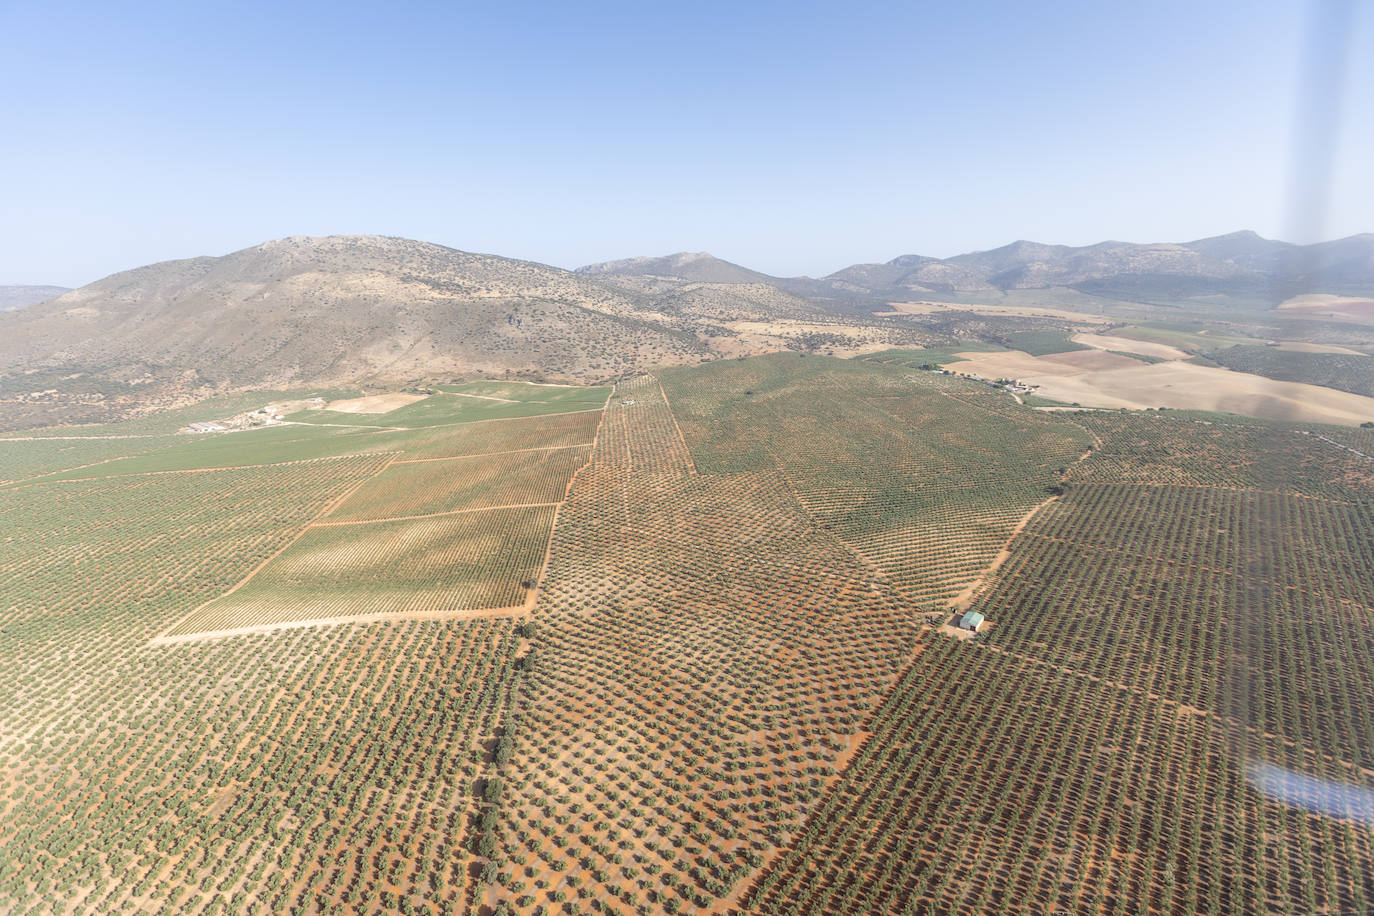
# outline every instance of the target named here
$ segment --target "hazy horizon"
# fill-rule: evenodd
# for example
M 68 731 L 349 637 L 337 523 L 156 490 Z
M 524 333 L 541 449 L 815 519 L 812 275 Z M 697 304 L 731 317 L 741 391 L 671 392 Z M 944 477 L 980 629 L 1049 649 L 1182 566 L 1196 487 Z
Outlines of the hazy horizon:
M 1350 67 L 1342 94 L 1308 73 L 1302 62 L 1330 56 L 1313 40 L 1308 7 L 1272 1 L 1199 7 L 1178 2 L 1140 10 L 1071 3 L 1047 9 L 992 2 L 957 9 L 710 4 L 688 10 L 605 3 L 594 8 L 303 5 L 286 10 L 258 3 L 213 10 L 145 2 L 132 9 L 15 3 L 0 10 L 0 76 L 12 90 L 0 104 L 4 145 L 0 274 L 7 282 L 75 286 L 145 263 L 233 251 L 286 235 L 385 234 L 567 267 L 626 257 L 702 250 L 771 274 L 821 276 L 851 264 L 916 253 L 940 257 L 998 247 L 1018 238 L 1077 246 L 1106 240 L 1185 241 L 1250 228 L 1269 238 L 1338 238 L 1370 230 L 1374 181 L 1359 152 L 1374 145 L 1374 126 L 1353 114 L 1374 107 L 1374 29 L 1367 9 L 1339 33 Z M 1293 177 L 1318 156 L 1329 203 L 1322 219 L 1292 212 Z M 1303 140 L 1329 120 L 1335 147 L 1314 153 Z
M 695 248 L 657 252 L 639 252 L 612 256 L 577 264 L 554 264 L 505 252 L 480 250 L 431 239 L 420 239 L 402 235 L 394 237 L 435 244 L 473 254 L 491 255 L 542 264 L 567 270 L 575 270 L 580 267 L 640 257 L 661 257 L 686 253 L 703 253 L 746 268 L 757 269 L 753 264 L 707 248 Z M 1056 246 L 1083 247 L 1079 245 L 1048 240 L 1017 237 L 989 247 L 936 255 L 919 251 L 906 251 L 865 261 L 853 261 L 821 272 L 771 275 L 781 278 L 811 277 L 822 278 L 850 266 L 863 263 L 884 263 L 905 255 L 922 255 L 941 258 L 947 258 L 962 254 L 974 254 L 993 250 L 1021 241 L 1026 241 Z M 162 262 L 200 257 L 221 257 L 287 236 L 278 236 L 228 251 L 205 253 L 174 258 L 165 258 L 141 264 L 132 264 L 106 274 L 73 284 L 35 282 L 0 277 L 0 286 L 65 286 L 77 288 L 120 272 Z M 1121 242 L 1129 244 L 1176 244 L 1197 241 L 1211 236 L 1194 238 L 1160 239 L 1143 240 L 1114 238 L 1082 243 L 1090 245 L 1108 242 Z M 316 237 L 362 235 L 383 235 L 379 233 L 356 233 L 331 232 L 311 234 Z M 1355 236 L 1374 234 L 1370 232 L 1356 232 L 1351 235 L 1315 240 L 1319 242 L 1331 242 Z M 1259 233 L 1264 239 L 1292 243 L 1286 239 L 1274 239 Z M 1238 229 L 1224 235 L 1254 230 Z M 306 236 L 303 232 L 295 236 Z

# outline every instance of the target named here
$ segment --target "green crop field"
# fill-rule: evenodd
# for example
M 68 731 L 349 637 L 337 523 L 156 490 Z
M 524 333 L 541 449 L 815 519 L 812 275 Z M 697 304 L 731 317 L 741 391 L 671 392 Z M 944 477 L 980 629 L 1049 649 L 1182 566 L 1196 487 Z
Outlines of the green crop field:
M 1034 356 L 1040 356 L 1089 349 L 1086 345 L 1072 341 L 1070 331 L 1055 329 L 1029 330 L 1012 332 L 1002 335 L 1008 348 L 1022 351 Z
M 1224 347 L 1255 344 L 1259 342 L 1255 338 L 1237 334 L 1228 334 L 1201 323 L 1183 323 L 1153 322 L 1148 324 L 1130 325 L 1110 330 L 1112 336 L 1168 345 L 1193 353 L 1198 353 Z
M 595 434 L 595 428 L 572 424 L 560 415 L 540 437 L 540 420 L 484 421 L 396 434 L 302 426 L 273 427 L 250 435 L 278 434 L 280 448 L 294 441 L 307 453 L 325 443 L 364 442 L 369 450 L 388 448 L 377 471 L 309 524 L 292 544 L 222 597 L 201 606 L 160 638 L 175 641 L 211 634 L 314 623 L 360 617 L 459 615 L 521 611 L 540 577 L 557 505 L 565 499 L 573 475 L 588 462 L 591 445 L 537 445 Z M 482 453 L 482 446 L 530 442 L 523 448 Z M 439 452 L 461 452 L 473 447 L 478 453 L 451 457 L 415 457 Z M 518 427 L 504 436 L 498 429 L 509 422 Z
M 880 351 L 863 356 L 862 361 L 875 362 L 885 366 L 917 369 L 925 365 L 938 367 L 963 360 L 957 353 L 983 351 L 996 349 L 978 341 L 962 341 L 956 344 L 937 348 L 905 348 Z

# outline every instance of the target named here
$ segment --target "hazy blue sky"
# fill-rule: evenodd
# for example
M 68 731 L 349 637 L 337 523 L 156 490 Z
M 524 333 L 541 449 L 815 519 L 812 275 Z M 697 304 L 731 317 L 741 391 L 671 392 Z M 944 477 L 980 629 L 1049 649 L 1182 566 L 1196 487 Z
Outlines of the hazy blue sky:
M 701 249 L 775 274 L 825 274 L 848 264 L 916 253 L 944 256 L 1026 238 L 1059 243 L 1184 240 L 1248 227 L 1278 238 L 1297 232 L 1287 210 L 1309 6 L 1284 2 L 1024 3 L 582 3 L 67 3 L 51 0 L 0 0 L 0 282 L 80 284 L 121 269 L 170 258 L 223 253 L 287 234 L 381 233 L 569 266 L 632 255 Z M 1323 237 L 1374 230 L 1374 9 L 1364 1 L 1349 36 L 1352 61 Z

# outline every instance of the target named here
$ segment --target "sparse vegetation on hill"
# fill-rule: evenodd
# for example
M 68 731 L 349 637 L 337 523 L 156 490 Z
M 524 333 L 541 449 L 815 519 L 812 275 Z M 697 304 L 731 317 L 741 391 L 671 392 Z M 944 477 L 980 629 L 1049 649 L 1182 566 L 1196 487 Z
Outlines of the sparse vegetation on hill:
M 0 285 L 0 312 L 24 307 L 48 300 L 69 291 L 67 287 L 39 285 L 12 285 Z
M 1208 363 L 1279 380 L 1319 385 L 1374 398 L 1374 357 L 1360 354 L 1344 353 L 1301 352 L 1261 346 L 1236 346 L 1224 349 L 1206 351 L 1199 356 Z
M 282 239 L 221 257 L 162 263 L 118 274 L 36 306 L 0 316 L 0 394 L 12 427 L 64 420 L 105 420 L 226 390 L 305 384 L 339 384 L 371 379 L 402 382 L 482 372 L 502 376 L 507 370 L 565 380 L 603 380 L 639 366 L 697 360 L 706 352 L 693 334 L 646 320 L 638 299 L 569 271 L 510 259 L 466 253 L 421 242 L 369 236 Z M 33 371 L 83 374 L 85 389 L 34 379 Z

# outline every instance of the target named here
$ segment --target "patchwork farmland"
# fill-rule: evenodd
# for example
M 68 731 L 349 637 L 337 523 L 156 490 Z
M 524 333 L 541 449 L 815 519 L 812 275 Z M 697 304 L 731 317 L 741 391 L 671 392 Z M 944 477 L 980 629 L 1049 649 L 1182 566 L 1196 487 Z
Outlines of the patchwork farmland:
M 482 383 L 378 402 L 333 393 L 351 411 L 309 410 L 268 428 L 190 438 L 146 422 L 0 439 L 0 907 L 12 913 L 838 913 L 1188 913 L 1365 912 L 1374 900 L 1374 818 L 1307 811 L 1256 782 L 1263 765 L 1337 787 L 1369 787 L 1374 769 L 1374 433 L 1184 412 L 1041 412 L 985 385 L 886 362 L 782 354 L 637 375 L 607 390 Z M 956 599 L 992 623 L 961 642 L 941 632 Z

